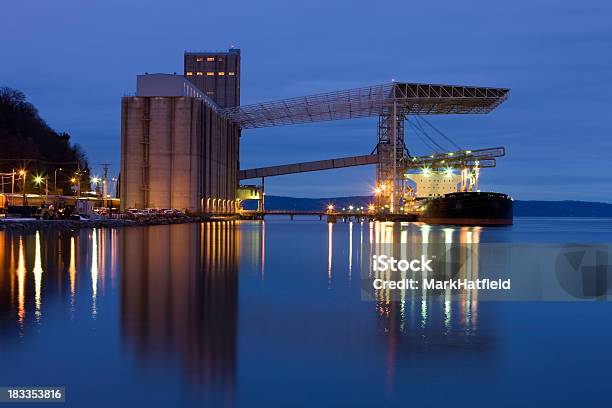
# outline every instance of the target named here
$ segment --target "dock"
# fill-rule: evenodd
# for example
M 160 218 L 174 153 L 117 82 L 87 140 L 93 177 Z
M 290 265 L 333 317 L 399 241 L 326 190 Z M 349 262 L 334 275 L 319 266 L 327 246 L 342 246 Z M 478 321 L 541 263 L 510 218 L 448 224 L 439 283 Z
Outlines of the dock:
M 300 216 L 318 217 L 320 221 L 325 218 L 327 222 L 336 223 L 337 221 L 345 222 L 356 221 L 354 222 L 369 221 L 412 222 L 419 220 L 417 214 L 404 214 L 374 213 L 357 211 L 353 212 L 308 211 L 306 210 L 268 210 L 264 211 L 248 210 L 242 210 L 241 219 L 250 220 L 261 220 L 268 216 L 288 216 L 290 220 L 294 220 L 295 217 Z

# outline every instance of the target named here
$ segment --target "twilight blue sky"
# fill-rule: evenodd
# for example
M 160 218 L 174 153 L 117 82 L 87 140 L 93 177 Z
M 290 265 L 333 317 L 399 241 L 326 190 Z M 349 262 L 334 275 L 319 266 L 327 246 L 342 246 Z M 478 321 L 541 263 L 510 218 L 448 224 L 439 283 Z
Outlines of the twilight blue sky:
M 95 164 L 109 161 L 118 171 L 120 127 L 120 97 L 135 91 L 135 75 L 144 72 L 182 72 L 183 50 L 225 50 L 232 44 L 242 50 L 242 103 L 248 103 L 387 82 L 393 79 L 404 81 L 511 87 L 511 98 L 489 115 L 430 117 L 430 121 L 465 148 L 505 146 L 509 155 L 498 162 L 498 168 L 482 172 L 481 188 L 507 192 L 519 199 L 577 199 L 612 202 L 612 117 L 608 94 L 612 94 L 612 3 L 606 0 L 422 1 L 216 1 L 32 0 L 1 3 L 2 26 L 0 44 L 0 84 L 22 89 L 53 128 L 71 133 L 75 141 L 83 145 L 95 170 L 101 169 Z M 369 153 L 375 144 L 376 118 L 244 131 L 241 148 L 242 168 Z M 265 182 L 269 194 L 317 197 L 368 194 L 373 183 L 374 168 L 366 167 L 271 178 Z M 429 153 L 420 140 L 407 132 L 406 139 L 411 152 Z

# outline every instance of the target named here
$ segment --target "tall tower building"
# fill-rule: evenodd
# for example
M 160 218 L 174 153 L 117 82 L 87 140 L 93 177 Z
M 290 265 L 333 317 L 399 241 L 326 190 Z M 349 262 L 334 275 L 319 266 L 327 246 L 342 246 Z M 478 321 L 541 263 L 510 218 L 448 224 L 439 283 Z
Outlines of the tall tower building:
M 203 92 L 223 108 L 230 107 L 234 107 L 240 105 L 240 49 L 230 49 L 226 52 L 185 52 L 184 57 L 184 74 L 187 79 L 193 83 Z

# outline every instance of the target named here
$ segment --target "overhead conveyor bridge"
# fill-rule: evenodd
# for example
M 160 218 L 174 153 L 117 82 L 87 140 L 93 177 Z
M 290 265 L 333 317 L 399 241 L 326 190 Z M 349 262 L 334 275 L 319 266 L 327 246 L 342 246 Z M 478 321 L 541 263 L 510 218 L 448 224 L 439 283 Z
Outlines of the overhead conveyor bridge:
M 332 159 L 306 162 L 291 164 L 241 170 L 238 173 L 239 180 L 259 178 L 315 171 L 341 168 L 365 165 L 378 164 L 378 154 L 371 154 L 369 155 L 354 156 Z

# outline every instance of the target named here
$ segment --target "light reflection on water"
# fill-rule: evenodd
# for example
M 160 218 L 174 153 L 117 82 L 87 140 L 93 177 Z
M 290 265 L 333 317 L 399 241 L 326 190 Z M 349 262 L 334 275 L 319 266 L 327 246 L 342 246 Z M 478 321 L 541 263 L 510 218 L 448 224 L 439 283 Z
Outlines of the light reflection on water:
M 464 243 L 455 255 L 464 266 L 461 278 L 479 278 L 478 245 L 490 238 L 508 240 L 523 230 L 464 227 L 434 227 L 417 223 L 400 224 L 364 222 L 326 224 L 319 222 L 289 222 L 272 220 L 264 222 L 232 222 L 66 232 L 39 231 L 33 234 L 0 232 L 0 358 L 12 369 L 0 369 L 0 383 L 25 383 L 33 373 L 16 367 L 37 364 L 58 370 L 57 360 L 67 367 L 65 373 L 37 377 L 41 384 L 60 378 L 76 401 L 92 403 L 79 390 L 88 388 L 84 374 L 93 363 L 108 383 L 120 371 L 115 397 L 129 401 L 132 390 L 165 387 L 163 395 L 141 397 L 150 406 L 201 404 L 247 406 L 291 401 L 315 387 L 318 402 L 347 398 L 353 405 L 386 403 L 401 405 L 401 388 L 414 379 L 415 372 L 449 372 L 445 385 L 457 384 L 456 375 L 469 366 L 480 381 L 489 381 L 489 373 L 497 371 L 515 334 L 499 315 L 500 306 L 480 303 L 477 290 L 464 290 L 456 298 L 448 291 L 401 291 L 397 302 L 387 290 L 370 289 L 374 301 L 363 301 L 358 278 L 390 277 L 386 272 L 372 272 L 370 262 L 374 254 L 408 258 Z M 340 389 L 334 392 L 325 388 L 326 381 L 313 375 L 325 371 L 358 388 L 352 398 Z M 270 394 L 260 391 L 280 379 L 292 392 Z M 117 400 L 102 394 L 92 405 L 110 405 Z M 94 350 L 102 352 L 98 360 L 90 360 Z M 32 355 L 38 348 L 49 353 Z

